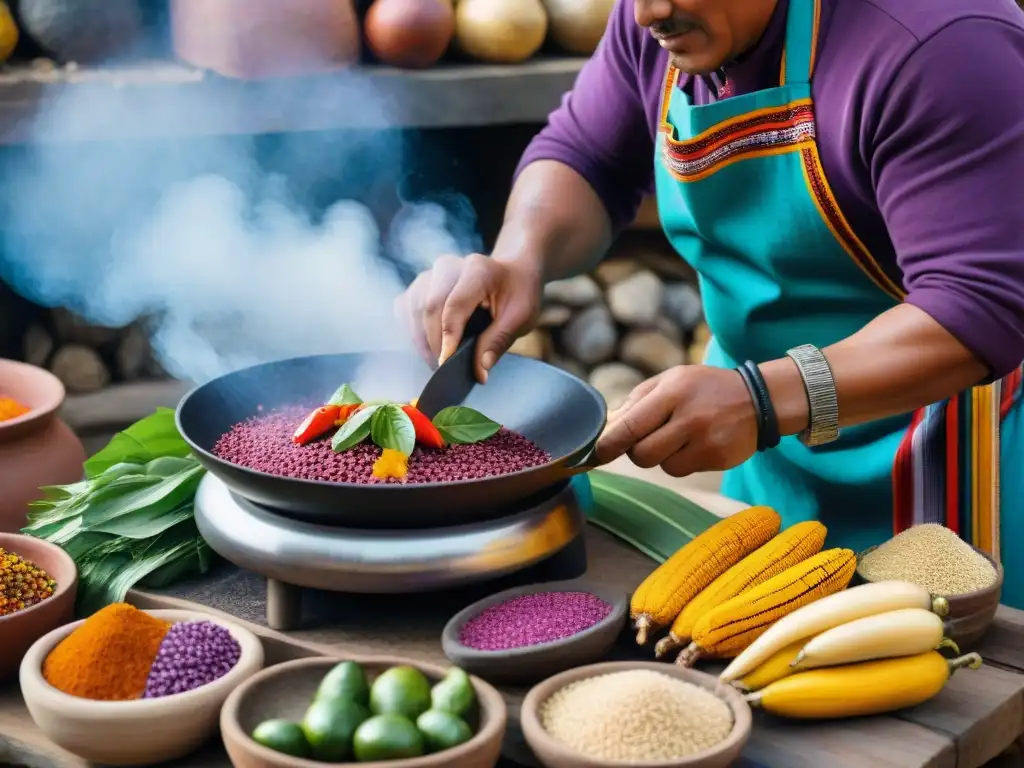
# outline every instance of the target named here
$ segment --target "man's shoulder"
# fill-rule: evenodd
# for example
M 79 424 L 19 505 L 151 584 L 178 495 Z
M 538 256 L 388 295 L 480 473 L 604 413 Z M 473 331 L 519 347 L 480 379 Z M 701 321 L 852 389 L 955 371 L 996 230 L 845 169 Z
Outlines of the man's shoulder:
M 1014 0 L 824 0 L 832 5 L 832 15 L 840 28 L 849 29 L 884 31 L 891 40 L 901 39 L 907 48 L 912 50 L 948 27 L 971 20 L 987 20 L 999 25 L 1009 25 L 1024 30 L 1024 13 Z

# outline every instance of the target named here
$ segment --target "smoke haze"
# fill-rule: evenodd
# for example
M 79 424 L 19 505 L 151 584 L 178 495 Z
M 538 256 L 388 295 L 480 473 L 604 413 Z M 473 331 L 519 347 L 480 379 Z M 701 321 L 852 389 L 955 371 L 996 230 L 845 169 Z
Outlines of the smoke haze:
M 320 182 L 323 190 L 345 189 L 350 198 L 385 179 L 402 179 L 402 154 L 397 131 L 374 134 L 296 134 L 280 137 L 275 158 L 283 173 L 273 173 L 258 162 L 259 138 L 202 138 L 173 141 L 128 141 L 106 146 L 37 143 L 5 159 L 0 274 L 21 294 L 45 306 L 66 306 L 96 325 L 121 326 L 141 317 L 149 320 L 154 351 L 170 375 L 198 383 L 239 367 L 292 356 L 377 349 L 412 349 L 392 313 L 392 301 L 405 286 L 395 262 L 418 272 L 443 252 L 465 252 L 480 248 L 473 211 L 465 199 L 453 194 L 447 204 L 404 205 L 388 233 L 386 254 L 375 218 L 364 204 L 343 197 L 330 204 L 312 204 L 303 179 L 318 175 L 338 184 Z M 102 129 L 102 120 L 132 112 L 116 100 L 131 100 L 132 88 L 71 88 L 37 115 L 32 134 L 42 140 L 62 125 L 86 125 Z M 281 110 L 315 110 L 321 98 L 344 99 L 354 109 L 396 114 L 398 105 L 384 103 L 360 83 L 357 74 L 344 74 L 319 99 L 279 105 Z M 229 105 L 180 99 L 181 87 L 169 87 L 161 109 L 180 118 L 180 109 L 227 110 Z

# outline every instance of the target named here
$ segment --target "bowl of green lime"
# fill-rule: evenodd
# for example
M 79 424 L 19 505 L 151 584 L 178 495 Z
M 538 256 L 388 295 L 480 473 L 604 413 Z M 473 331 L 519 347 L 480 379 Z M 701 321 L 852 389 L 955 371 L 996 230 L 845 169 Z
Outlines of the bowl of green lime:
M 445 668 L 400 657 L 315 658 L 291 661 L 265 669 L 235 689 L 224 703 L 220 723 L 223 741 L 234 768 L 315 768 L 324 764 L 357 763 L 363 768 L 486 768 L 497 764 L 507 724 L 507 710 L 501 694 L 492 686 L 457 667 Z

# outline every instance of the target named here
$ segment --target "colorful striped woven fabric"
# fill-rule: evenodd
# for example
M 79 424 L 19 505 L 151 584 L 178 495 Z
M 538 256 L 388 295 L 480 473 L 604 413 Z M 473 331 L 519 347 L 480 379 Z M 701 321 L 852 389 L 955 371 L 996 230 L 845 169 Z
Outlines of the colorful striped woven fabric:
M 963 539 L 1000 561 L 1000 425 L 1012 406 L 1020 399 L 1024 385 L 1024 372 L 1019 368 L 1003 379 L 974 388 L 944 402 L 931 405 L 916 412 L 896 455 L 893 469 L 894 535 L 921 523 L 940 523 L 954 531 Z

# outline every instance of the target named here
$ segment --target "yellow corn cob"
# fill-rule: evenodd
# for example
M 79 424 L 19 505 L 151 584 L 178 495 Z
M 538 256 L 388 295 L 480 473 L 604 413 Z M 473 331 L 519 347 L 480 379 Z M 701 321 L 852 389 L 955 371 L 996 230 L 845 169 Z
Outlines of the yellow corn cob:
M 797 524 L 782 532 L 721 575 L 685 605 L 671 626 L 670 633 L 655 645 L 655 655 L 659 658 L 674 649 L 685 645 L 690 641 L 693 628 L 701 616 L 750 588 L 754 587 L 819 552 L 825 541 L 827 530 L 825 526 L 815 520 Z
M 787 646 L 773 655 L 741 680 L 731 682 L 735 687 L 746 692 L 759 690 L 796 672 L 792 665 L 805 644 L 806 640 L 800 640 Z
M 676 617 L 683 606 L 721 574 L 748 554 L 764 544 L 778 533 L 781 523 L 779 515 L 770 507 L 758 506 L 741 511 L 713 525 L 676 552 L 656 569 L 638 586 L 631 599 L 631 616 L 637 630 L 637 644 L 645 644 L 649 632 L 669 625 Z
M 935 650 L 913 656 L 864 662 L 842 666 L 818 669 L 791 675 L 745 697 L 749 704 L 779 716 L 797 719 L 832 719 L 874 715 L 914 706 L 929 700 L 940 692 L 954 671 L 966 666 L 976 669 L 982 665 L 982 658 L 975 652 L 950 661 Z
M 852 550 L 835 548 L 820 553 L 796 565 L 703 615 L 694 627 L 693 642 L 677 656 L 676 663 L 685 666 L 691 666 L 700 656 L 711 655 L 720 658 L 734 657 L 766 631 L 774 622 L 807 604 L 844 589 L 853 577 L 856 567 L 856 556 Z
M 864 617 L 829 629 L 806 642 L 792 664 L 794 671 L 835 666 L 877 659 L 911 656 L 948 647 L 956 654 L 960 652 L 954 641 L 944 638 L 944 620 L 931 611 L 921 608 L 907 608 Z

